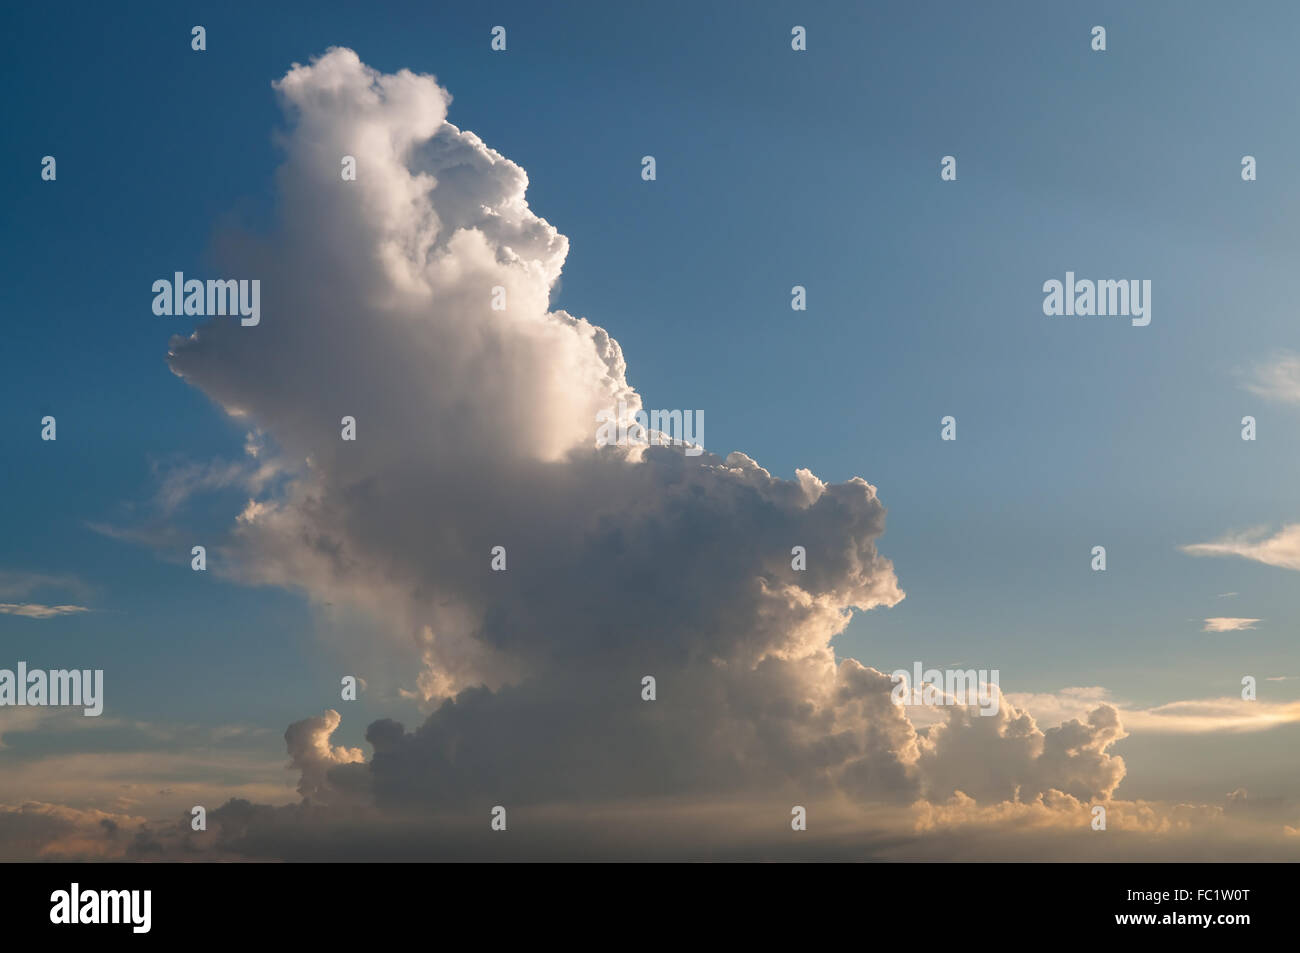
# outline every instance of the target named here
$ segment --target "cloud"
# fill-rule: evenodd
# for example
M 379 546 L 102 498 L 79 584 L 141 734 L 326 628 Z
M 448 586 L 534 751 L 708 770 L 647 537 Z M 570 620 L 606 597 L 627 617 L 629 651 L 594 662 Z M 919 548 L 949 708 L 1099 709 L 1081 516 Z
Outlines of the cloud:
M 328 741 L 342 719 L 338 712 L 331 709 L 326 711 L 323 715 L 294 723 L 285 731 L 285 739 L 291 759 L 291 766 L 302 773 L 298 789 L 304 797 L 312 797 L 324 786 L 326 773 L 331 766 L 365 761 L 362 749 L 331 745 Z
M 1269 400 L 1285 403 L 1300 403 L 1300 355 L 1289 352 L 1280 352 L 1269 361 L 1258 365 L 1251 370 L 1251 378 L 1245 384 L 1246 389 L 1255 394 Z
M 1005 700 L 995 716 L 981 716 L 975 708 L 952 708 L 947 722 L 930 732 L 920 743 L 921 755 L 918 764 L 929 801 L 947 800 L 959 791 L 981 802 L 1037 798 L 1055 790 L 1080 799 L 1108 799 L 1125 775 L 1124 761 L 1106 750 L 1126 735 L 1115 708 L 1104 703 L 1091 711 L 1085 720 L 1072 719 L 1045 731 L 1039 728 L 1030 714 L 1017 709 Z
M 1300 721 L 1300 702 L 1282 702 L 1248 701 L 1233 696 L 1175 701 L 1153 706 L 1142 706 L 1117 699 L 1106 689 L 1098 687 L 1065 688 L 1055 693 L 1012 693 L 1004 697 L 1012 704 L 1035 713 L 1035 719 L 1039 725 L 1056 725 L 1072 719 L 1086 720 L 1099 704 L 1107 704 L 1116 710 L 1126 732 L 1131 735 L 1168 734 L 1185 735 L 1261 731 Z M 1286 680 L 1280 677 L 1266 680 Z
M 1300 570 L 1300 523 L 1285 525 L 1270 537 L 1266 528 L 1255 528 L 1236 534 L 1231 534 L 1215 542 L 1186 545 L 1181 547 L 1183 552 L 1196 556 L 1235 556 L 1286 569 Z
M 252 494 L 258 493 L 275 474 L 274 467 L 251 465 L 242 462 L 214 460 L 208 463 L 182 462 L 169 465 L 152 464 L 152 468 L 160 483 L 154 501 L 161 511 L 161 515 L 170 517 L 188 500 L 196 494 L 224 489 L 236 488 Z M 245 450 L 249 457 L 255 459 L 260 448 L 253 434 L 248 434 Z
M 1115 699 L 1109 690 L 1100 686 L 1077 686 L 1063 688 L 1055 692 L 1045 693 L 1016 692 L 1004 693 L 1004 698 L 1017 708 L 1033 712 L 1035 720 L 1040 725 L 1052 726 L 1061 724 L 1071 719 L 1086 719 L 1089 713 L 1102 704 L 1108 704 L 1122 712 L 1125 706 Z
M 0 598 L 7 599 L 22 598 L 42 590 L 56 590 L 70 592 L 78 596 L 86 595 L 90 588 L 80 579 L 74 575 L 5 570 L 0 570 Z
M 146 826 L 145 819 L 128 815 L 94 810 L 80 810 L 61 805 L 29 801 L 19 805 L 0 805 L 0 861 L 55 860 L 102 860 L 119 858 L 126 853 L 131 841 L 131 836 Z
M 44 605 L 32 603 L 0 603 L 0 614 L 7 614 L 36 619 L 43 619 L 92 611 L 86 607 L 74 605 Z
M 562 859 L 991 859 L 1024 860 L 1047 856 L 1088 860 L 1249 858 L 1297 859 L 1300 844 L 1278 847 L 1280 829 L 1300 819 L 1296 801 L 1247 799 L 1236 791 L 1220 805 L 1119 800 L 1096 791 L 1085 797 L 1024 784 L 1007 799 L 972 797 L 963 790 L 908 802 L 867 800 L 845 791 L 798 797 L 812 822 L 805 838 L 779 834 L 788 822 L 792 791 L 748 790 L 715 795 L 670 793 L 634 798 L 529 802 L 480 794 L 476 804 L 453 806 L 443 797 L 398 807 L 358 798 L 354 781 L 369 770 L 352 750 L 329 744 L 338 719 L 332 711 L 290 726 L 284 741 L 304 778 L 316 779 L 300 802 L 272 805 L 237 795 L 208 810 L 208 832 L 196 833 L 189 828 L 189 803 L 213 804 L 214 786 L 158 791 L 159 801 L 171 807 L 161 819 L 143 820 L 139 807 L 124 799 L 111 813 L 48 803 L 24 810 L 0 806 L 0 840 L 8 823 L 25 831 L 7 844 L 5 858 L 230 860 L 237 859 L 335 860 Z M 1022 714 L 1009 713 L 991 733 L 1009 740 L 1012 751 L 994 751 L 993 772 L 1006 778 L 1042 776 L 1054 759 L 1073 759 L 1084 777 L 1106 762 L 1088 757 L 1106 743 L 1115 723 L 1102 713 L 1089 727 L 1077 722 L 1058 732 L 1017 731 L 1028 726 Z M 488 804 L 509 803 L 510 838 L 484 837 Z M 1091 808 L 1098 802 L 1107 808 L 1109 829 L 1126 836 L 1115 839 L 1090 837 Z M 57 769 L 84 777 L 84 766 L 59 763 Z M 125 770 L 148 773 L 148 768 L 127 762 Z M 64 817 L 68 824 L 49 823 L 52 812 Z M 959 749 L 963 739 L 954 734 L 947 743 Z M 234 765 L 222 765 L 217 775 L 228 776 Z M 33 815 L 16 823 L 6 815 Z M 972 756 L 982 743 L 960 754 Z
M 1174 702 L 1143 709 L 1126 709 L 1123 714 L 1125 725 L 1135 733 L 1151 733 L 1190 734 L 1220 732 L 1242 732 L 1266 730 L 1283 725 L 1300 722 L 1300 702 L 1278 703 L 1246 700 L 1229 697 Z
M 273 463 L 262 463 L 257 460 L 261 450 L 261 435 L 255 431 L 247 433 L 244 449 L 248 459 L 195 462 L 176 457 L 150 460 L 151 477 L 154 484 L 152 494 L 143 504 L 129 503 L 122 505 L 123 518 L 117 521 L 93 520 L 84 523 L 88 529 L 106 537 L 153 547 L 172 561 L 187 562 L 195 532 L 185 527 L 180 520 L 184 510 L 196 497 L 220 493 L 235 494 L 245 499 L 264 491 L 281 473 Z
M 232 797 L 246 797 L 279 803 L 294 800 L 294 777 L 286 768 L 284 749 L 275 732 L 252 725 L 204 726 L 172 722 L 156 723 L 115 718 L 108 714 L 98 718 L 84 718 L 77 709 L 25 707 L 0 707 L 0 804 L 33 800 L 61 804 L 77 809 L 93 809 L 145 815 L 172 814 L 197 804 L 214 806 Z
M 225 273 L 262 280 L 261 324 L 215 318 L 169 344 L 170 369 L 258 434 L 242 467 L 209 464 L 163 481 L 156 509 L 169 516 L 196 493 L 237 488 L 248 496 L 213 564 L 242 583 L 286 587 L 380 620 L 381 639 L 342 629 L 336 649 L 374 680 L 420 701 L 425 720 L 412 728 L 381 718 L 365 730 L 373 755 L 331 742 L 342 721 L 335 710 L 292 724 L 284 734 L 302 802 L 278 807 L 236 797 L 210 814 L 221 850 L 278 856 L 444 856 L 481 849 L 456 832 L 491 804 L 508 803 L 513 817 L 549 819 L 568 841 L 536 841 L 538 855 L 571 851 L 591 817 L 632 819 L 630 828 L 603 832 L 608 843 L 652 843 L 658 834 L 635 826 L 638 815 L 680 825 L 726 808 L 731 851 L 792 804 L 823 804 L 870 845 L 882 836 L 863 813 L 870 805 L 913 827 L 926 804 L 948 812 L 925 822 L 936 829 L 957 816 L 1058 817 L 1068 829 L 1085 803 L 1111 799 L 1126 769 L 1111 747 L 1127 735 L 1121 712 L 1096 689 L 1079 689 L 1076 713 L 1045 727 L 1005 696 L 996 716 L 948 708 L 939 723 L 919 729 L 891 699 L 891 677 L 830 648 L 855 612 L 890 607 L 905 598 L 891 562 L 878 551 L 886 508 L 865 478 L 827 484 L 805 468 L 782 480 L 742 452 L 687 457 L 680 447 L 596 446 L 597 414 L 620 404 L 641 408 L 620 344 L 589 320 L 549 308 L 569 242 L 528 207 L 525 170 L 446 120 L 450 95 L 429 75 L 377 73 L 347 49 L 334 49 L 274 83 L 287 117 L 276 226 L 265 235 L 224 234 L 216 248 Z M 356 157 L 356 181 L 338 176 L 343 155 Z M 342 417 L 356 418 L 356 440 L 339 439 Z M 792 546 L 806 548 L 807 570 L 792 569 Z M 506 548 L 506 571 L 491 568 L 495 546 Z M 654 677 L 655 700 L 641 697 L 646 676 Z
M 1260 619 L 1227 617 L 1212 617 L 1204 619 L 1204 626 L 1203 631 L 1210 632 L 1224 632 L 1250 630 L 1255 628 L 1255 624 L 1263 620 Z
M 771 799 L 699 799 L 661 798 L 586 806 L 546 805 L 509 810 L 509 836 L 485 836 L 487 811 L 460 813 L 432 809 L 396 817 L 362 809 L 348 812 L 346 818 L 310 802 L 274 807 L 235 798 L 208 812 L 208 832 L 191 832 L 187 816 L 143 825 L 137 817 L 96 824 L 93 815 L 83 819 L 84 856 L 196 860 L 279 859 L 298 861 L 392 860 L 846 860 L 1040 860 L 1047 857 L 1092 861 L 1183 860 L 1295 861 L 1300 855 L 1300 842 L 1284 836 L 1300 813 L 1294 800 L 1265 804 L 1228 797 L 1217 805 L 1105 799 L 1108 834 L 1091 831 L 1094 804 L 1054 790 L 1033 798 L 982 804 L 960 792 L 940 803 L 925 801 L 906 806 L 861 805 L 844 799 L 807 800 L 808 830 L 793 838 L 788 831 L 790 808 Z M 46 842 L 30 836 L 23 859 L 38 857 Z
M 779 480 L 742 453 L 688 457 L 678 447 L 596 446 L 597 413 L 623 402 L 640 408 L 618 344 L 601 327 L 548 307 L 569 243 L 527 207 L 525 171 L 445 120 L 448 96 L 431 77 L 370 71 L 350 50 L 334 50 L 274 84 L 294 124 L 284 139 L 280 226 L 268 238 L 233 237 L 225 251 L 263 281 L 262 323 L 254 330 L 218 319 L 171 343 L 170 367 L 228 410 L 237 410 L 266 436 L 258 461 L 284 477 L 241 512 L 222 560 L 245 582 L 296 587 L 317 599 L 362 608 L 390 623 L 390 641 L 342 646 L 361 663 L 386 653 L 416 675 L 406 684 L 432 711 L 429 723 L 405 741 L 392 722 L 374 726 L 376 796 L 394 802 L 426 796 L 425 782 L 449 796 L 501 783 L 533 791 L 638 792 L 648 788 L 754 784 L 801 775 L 896 793 L 909 791 L 910 726 L 888 702 L 889 679 L 861 665 L 837 666 L 829 644 L 855 611 L 892 605 L 904 598 L 890 562 L 875 550 L 886 515 L 873 487 L 863 479 L 827 485 L 805 470 Z M 339 180 L 340 155 L 357 156 L 357 181 Z M 807 572 L 790 568 L 794 544 L 812 554 Z M 641 679 L 659 679 L 659 701 L 641 701 Z M 339 439 L 343 415 L 356 417 L 357 441 Z M 491 549 L 506 547 L 507 571 L 490 570 Z M 506 291 L 506 310 L 490 307 L 497 287 Z M 611 753 L 606 760 L 583 755 L 586 744 Z

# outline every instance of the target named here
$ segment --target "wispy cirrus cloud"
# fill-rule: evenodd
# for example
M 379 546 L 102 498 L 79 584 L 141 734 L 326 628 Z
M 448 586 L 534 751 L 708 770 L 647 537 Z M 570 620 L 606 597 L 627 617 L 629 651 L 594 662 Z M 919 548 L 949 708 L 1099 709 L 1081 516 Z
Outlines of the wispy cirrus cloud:
M 150 498 L 142 503 L 127 503 L 122 505 L 123 516 L 115 521 L 91 520 L 83 524 L 90 530 L 105 537 L 143 545 L 159 550 L 176 550 L 188 554 L 190 533 L 178 520 L 179 512 L 197 497 L 215 493 L 235 491 L 251 497 L 263 492 L 282 472 L 275 462 L 258 462 L 263 449 L 260 433 L 252 431 L 246 434 L 244 449 L 248 459 L 198 462 L 176 457 L 151 461 L 151 474 L 156 485 Z
M 1195 556 L 1235 556 L 1277 567 L 1300 571 L 1300 522 L 1286 525 L 1270 536 L 1267 527 L 1252 528 L 1238 533 L 1227 535 L 1217 541 L 1180 546 L 1182 552 Z
M 1244 385 L 1247 390 L 1268 400 L 1283 403 L 1300 404 L 1300 355 L 1287 351 L 1278 353 L 1270 360 L 1255 366 L 1249 373 L 1249 378 Z
M 1232 696 L 1181 700 L 1153 706 L 1142 706 L 1115 699 L 1107 689 L 1100 687 L 1072 687 L 1053 693 L 1008 693 L 1007 700 L 1018 708 L 1033 711 L 1037 722 L 1043 725 L 1063 723 L 1068 720 L 1086 718 L 1089 711 L 1102 703 L 1114 706 L 1128 734 L 1200 734 L 1263 731 L 1282 725 L 1300 722 L 1300 702 L 1280 702 L 1248 701 Z M 1266 680 L 1286 680 L 1286 676 Z
M 0 599 L 20 599 L 43 590 L 56 590 L 73 594 L 75 598 L 84 596 L 90 588 L 85 582 L 75 575 L 63 573 L 51 573 L 16 570 L 0 570 Z
M 1300 722 L 1300 702 L 1272 703 L 1245 700 L 1231 696 L 1221 698 L 1181 701 L 1144 709 L 1129 709 L 1122 711 L 1125 724 L 1134 733 L 1142 732 L 1174 734 L 1190 734 L 1220 732 L 1245 732 L 1258 731 Z
M 45 605 L 34 603 L 0 603 L 0 614 L 16 615 L 22 617 L 36 619 L 46 619 L 66 615 L 88 612 L 93 611 L 87 607 L 75 605 Z
M 10 570 L 0 570 L 0 599 L 15 600 L 0 602 L 0 614 L 11 615 L 33 619 L 46 619 L 94 611 L 85 606 L 43 599 L 39 601 L 24 601 L 32 595 L 47 597 L 56 593 L 80 598 L 89 594 L 90 588 L 83 580 L 71 574 Z
M 1240 631 L 1254 629 L 1255 624 L 1263 620 L 1252 618 L 1218 617 L 1204 618 L 1204 632 L 1221 632 Z

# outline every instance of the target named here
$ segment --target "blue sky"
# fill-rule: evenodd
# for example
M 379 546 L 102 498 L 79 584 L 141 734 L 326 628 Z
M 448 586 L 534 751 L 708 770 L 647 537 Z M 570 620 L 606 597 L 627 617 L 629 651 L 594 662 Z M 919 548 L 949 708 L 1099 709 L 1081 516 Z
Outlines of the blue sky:
M 210 272 L 214 238 L 227 224 L 261 232 L 273 218 L 280 117 L 270 82 L 336 44 L 351 47 L 373 68 L 433 73 L 453 96 L 448 118 L 527 170 L 531 209 L 570 238 L 570 251 L 553 304 L 605 328 L 624 347 L 630 381 L 653 407 L 702 408 L 711 452 L 743 451 L 779 478 L 805 466 L 828 482 L 867 478 L 889 511 L 880 551 L 894 562 L 904 602 L 858 615 L 834 647 L 883 671 L 923 663 L 1000 669 L 1008 693 L 1100 685 L 1136 707 L 1237 694 L 1242 674 L 1300 676 L 1295 634 L 1300 596 L 1294 571 L 1242 559 L 1191 557 L 1178 549 L 1245 528 L 1297 522 L 1300 411 L 1246 390 L 1250 369 L 1300 345 L 1294 311 L 1298 132 L 1288 107 L 1300 94 L 1292 47 L 1300 13 L 1285 3 L 1250 5 L 1254 15 L 1211 3 L 939 4 L 592 5 L 563 18 L 532 4 L 494 3 L 460 11 L 429 4 L 271 8 L 174 4 L 9 10 L 4 194 L 7 339 L 3 354 L 1 570 L 76 576 L 79 593 L 30 592 L 31 601 L 82 603 L 95 611 L 46 621 L 0 615 L 8 656 L 108 670 L 113 713 L 143 720 L 281 726 L 330 703 L 339 668 L 312 636 L 322 620 L 298 593 L 189 572 L 187 546 L 171 552 L 96 532 L 91 524 L 131 525 L 146 511 L 156 464 L 239 458 L 246 429 L 167 369 L 167 339 L 199 322 L 152 315 L 150 285 L 159 276 Z M 1043 316 L 1041 284 L 1070 270 L 1082 277 L 1151 279 L 1152 322 Z M 218 537 L 245 499 L 234 490 L 209 497 L 185 521 Z M 1295 727 L 1250 736 L 1241 773 L 1294 748 Z M 336 738 L 359 745 L 367 722 L 402 709 L 391 698 L 359 701 Z M 1183 758 L 1209 751 L 1228 764 L 1241 746 L 1197 735 L 1172 741 Z M 1165 774 L 1130 759 L 1129 782 L 1154 796 L 1174 793 Z M 1253 631 L 1206 633 L 1201 620 L 1219 615 L 1262 619 Z M 1297 781 L 1290 772 L 1258 781 L 1279 796 Z M 1295 681 L 1268 683 L 1274 701 L 1296 700 Z M 489 51 L 489 29 L 507 26 L 508 53 Z M 792 54 L 788 31 L 807 26 L 809 52 Z M 1108 27 L 1108 51 L 1088 49 L 1092 24 Z M 58 441 L 39 441 L 39 419 L 57 416 Z M 57 183 L 39 181 L 39 159 L 57 157 Z M 940 182 L 941 156 L 957 157 L 958 181 Z M 207 27 L 207 52 L 189 50 L 192 24 Z M 1241 181 L 1240 158 L 1257 156 L 1259 181 Z M 958 440 L 939 441 L 939 419 L 957 417 Z M 1107 547 L 1107 572 L 1089 570 L 1092 546 Z M 1258 418 L 1259 440 L 1239 439 L 1244 414 Z M 1200 775 L 1184 786 L 1218 794 L 1219 778 Z M 658 181 L 640 181 L 643 154 L 656 156 Z M 794 284 L 808 288 L 808 311 L 789 308 Z

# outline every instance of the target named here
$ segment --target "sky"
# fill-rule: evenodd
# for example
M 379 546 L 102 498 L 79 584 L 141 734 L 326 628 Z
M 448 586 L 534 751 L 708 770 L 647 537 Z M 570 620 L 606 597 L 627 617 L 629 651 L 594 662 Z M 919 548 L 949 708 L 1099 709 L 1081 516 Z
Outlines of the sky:
M 376 826 L 425 833 L 426 856 L 690 855 L 686 833 L 721 811 L 725 856 L 786 856 L 790 805 L 815 801 L 808 855 L 928 859 L 971 850 L 1060 859 L 1220 857 L 1225 847 L 1295 858 L 1300 825 L 1300 340 L 1291 43 L 1300 14 L 1287 4 L 53 5 L 1 14 L 5 32 L 5 347 L 0 355 L 0 667 L 103 669 L 106 712 L 0 708 L 0 857 L 134 857 L 121 838 L 87 835 L 105 817 L 163 853 L 193 840 L 191 805 L 217 818 L 196 841 L 216 857 L 282 856 L 305 811 L 364 805 Z M 704 414 L 704 455 L 596 446 L 593 412 L 621 397 Z M 879 707 L 895 668 L 998 670 L 1004 714 Z M 263 323 L 156 314 L 151 285 L 180 273 L 261 279 Z M 1077 277 L 1151 281 L 1151 320 L 1045 315 L 1043 282 Z M 574 806 L 652 815 L 666 848 L 583 829 Z M 508 845 L 462 840 L 460 813 L 487 832 L 487 808 L 555 813 Z M 1089 805 L 1111 804 L 1112 837 L 1089 829 Z M 999 825 L 1031 826 L 1041 843 L 998 840 Z M 408 840 L 374 835 L 368 856 L 388 857 Z M 340 677 L 365 680 L 357 700 L 341 700 Z M 640 679 L 658 671 L 660 698 L 644 702 Z M 487 289 L 508 288 L 511 308 L 495 313 Z M 355 413 L 359 437 L 339 440 L 339 418 Z M 790 569 L 790 546 L 808 549 L 804 577 Z M 210 568 L 192 571 L 191 546 L 206 545 Z M 339 177 L 339 156 L 358 157 L 358 178 Z M 504 544 L 510 561 L 492 573 L 489 551 Z M 956 418 L 956 440 L 941 440 L 941 418 Z M 1106 50 L 1092 50 L 1092 27 L 1106 27 Z

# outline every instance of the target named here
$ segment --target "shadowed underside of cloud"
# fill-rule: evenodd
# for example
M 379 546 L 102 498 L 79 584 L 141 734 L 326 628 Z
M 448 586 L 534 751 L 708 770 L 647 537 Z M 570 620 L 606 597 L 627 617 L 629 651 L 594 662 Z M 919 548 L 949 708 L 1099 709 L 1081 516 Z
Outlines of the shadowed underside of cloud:
M 61 805 L 30 801 L 16 806 L 0 806 L 0 861 L 53 860 L 108 860 L 121 859 L 133 853 L 133 847 L 139 844 L 136 836 L 149 829 L 145 818 L 96 810 L 75 809 Z M 180 840 L 172 839 L 177 849 L 187 849 Z
M 744 454 L 686 456 L 680 448 L 596 446 L 596 414 L 621 402 L 640 408 L 619 345 L 602 328 L 548 306 L 567 252 L 567 240 L 527 207 L 525 170 L 446 121 L 449 95 L 429 76 L 371 71 L 348 49 L 335 49 L 275 83 L 290 120 L 278 182 L 280 223 L 269 237 L 227 236 L 220 250 L 232 272 L 262 279 L 262 322 L 251 329 L 221 318 L 170 344 L 171 369 L 262 435 L 248 484 L 259 489 L 240 515 L 221 560 L 244 583 L 295 587 L 316 600 L 349 604 L 387 622 L 390 641 L 348 646 L 353 659 L 393 659 L 414 673 L 407 685 L 430 713 L 413 731 L 389 719 L 369 725 L 373 756 L 331 744 L 336 712 L 298 722 L 285 733 L 304 802 L 284 809 L 233 800 L 216 814 L 224 847 L 260 851 L 280 824 L 282 841 L 330 830 L 338 845 L 358 836 L 348 818 L 369 829 L 465 811 L 479 827 L 491 804 L 542 815 L 557 804 L 612 811 L 649 801 L 685 823 L 720 796 L 736 810 L 760 803 L 767 821 L 735 820 L 728 830 L 770 822 L 788 830 L 790 804 L 892 805 L 909 831 L 1005 803 L 1008 813 L 1046 811 L 1070 828 L 1087 828 L 1087 802 L 1109 799 L 1125 773 L 1123 761 L 1107 751 L 1125 733 L 1115 709 L 1104 703 L 1047 731 L 1006 700 L 993 718 L 955 707 L 942 723 L 919 732 L 890 698 L 891 678 L 852 659 L 837 661 L 829 644 L 856 611 L 895 605 L 904 597 L 891 563 L 876 550 L 886 514 L 873 486 L 860 478 L 829 485 L 804 469 L 792 480 L 777 479 Z M 340 159 L 356 156 L 356 181 L 340 179 Z M 806 547 L 807 571 L 791 569 L 791 547 Z M 494 546 L 506 547 L 507 571 L 489 568 Z M 356 418 L 356 441 L 339 439 L 344 415 Z M 640 697 L 645 675 L 656 678 L 656 701 Z M 505 310 L 492 309 L 496 288 L 505 289 Z
M 340 861 L 371 860 L 1001 860 L 1040 861 L 1045 858 L 1108 862 L 1134 860 L 1294 860 L 1300 850 L 1295 803 L 1250 802 L 1238 790 L 1216 805 L 1137 801 L 1106 800 L 1107 828 L 1103 833 L 1090 827 L 1094 805 L 1055 791 L 1033 799 L 980 804 L 960 793 L 943 802 L 920 801 L 908 806 L 865 805 L 840 798 L 806 801 L 808 830 L 795 834 L 789 828 L 790 806 L 775 797 L 689 799 L 681 797 L 589 805 L 537 805 L 510 809 L 506 833 L 489 829 L 486 811 L 458 812 L 433 809 L 404 813 L 358 808 L 343 812 L 308 801 L 279 807 L 234 799 L 208 813 L 208 831 L 194 833 L 185 817 L 161 825 L 136 818 L 36 804 L 0 809 L 0 838 L 12 844 L 10 859 L 245 860 Z

